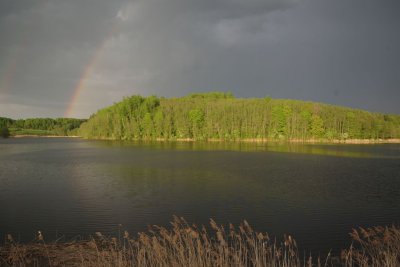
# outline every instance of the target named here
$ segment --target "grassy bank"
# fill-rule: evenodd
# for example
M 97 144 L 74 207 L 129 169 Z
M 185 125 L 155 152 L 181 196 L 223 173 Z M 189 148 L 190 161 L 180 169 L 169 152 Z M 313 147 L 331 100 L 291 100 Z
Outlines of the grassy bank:
M 394 227 L 379 227 L 355 230 L 351 233 L 352 243 L 348 249 L 343 249 L 341 255 L 329 255 L 325 258 L 304 257 L 299 251 L 295 240 L 290 236 L 286 236 L 280 241 L 271 238 L 265 233 L 260 233 L 253 230 L 245 220 L 237 229 L 232 224 L 226 229 L 210 219 L 211 233 L 203 227 L 189 225 L 183 218 L 174 218 L 171 229 L 157 226 L 153 226 L 145 233 L 140 233 L 137 237 L 132 237 L 126 232 L 120 238 L 110 238 L 98 233 L 90 240 L 66 243 L 46 243 L 44 237 L 39 233 L 36 242 L 31 244 L 16 244 L 11 236 L 7 236 L 7 243 L 0 248 L 0 266 L 194 266 L 274 266 L 278 267 L 303 266 L 357 266 L 364 267 L 371 266 L 376 267 L 384 266 L 391 267 L 400 266 L 400 228 Z

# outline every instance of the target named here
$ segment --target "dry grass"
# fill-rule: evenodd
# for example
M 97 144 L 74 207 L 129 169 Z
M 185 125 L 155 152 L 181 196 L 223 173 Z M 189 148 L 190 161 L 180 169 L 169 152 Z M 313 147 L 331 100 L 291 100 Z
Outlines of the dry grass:
M 343 250 L 341 257 L 344 263 L 343 265 L 347 267 L 357 266 L 362 267 L 379 267 L 383 266 L 388 267 L 400 267 L 400 229 L 394 226 L 389 227 L 376 227 L 364 229 L 363 227 L 352 231 L 351 236 L 354 242 L 348 250 Z
M 126 231 L 120 241 L 115 238 L 107 238 L 98 232 L 91 240 L 85 241 L 58 244 L 56 243 L 48 244 L 44 242 L 43 236 L 39 233 L 36 243 L 23 245 L 13 243 L 12 236 L 8 236 L 6 245 L 0 248 L 0 266 L 194 266 L 217 266 L 221 267 L 240 266 L 269 266 L 273 267 L 306 266 L 400 266 L 399 254 L 400 250 L 400 231 L 397 227 L 385 228 L 361 229 L 352 233 L 355 244 L 348 250 L 343 251 L 340 259 L 329 256 L 323 261 L 302 256 L 298 252 L 296 241 L 290 236 L 284 236 L 283 241 L 278 243 L 270 238 L 266 233 L 255 232 L 245 220 L 237 229 L 231 224 L 227 230 L 210 219 L 211 232 L 209 233 L 206 228 L 188 224 L 183 218 L 174 217 L 171 229 L 157 226 L 151 227 L 148 232 L 140 234 L 133 239 Z

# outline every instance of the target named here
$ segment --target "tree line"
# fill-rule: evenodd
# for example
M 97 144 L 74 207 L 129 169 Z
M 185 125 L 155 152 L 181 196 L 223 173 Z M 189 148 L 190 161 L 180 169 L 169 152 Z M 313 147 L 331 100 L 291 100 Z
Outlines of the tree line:
M 194 94 L 179 98 L 160 98 L 155 96 L 145 97 L 138 95 L 124 98 L 121 102 L 100 110 L 81 125 L 77 134 L 86 138 L 102 138 L 126 140 L 145 139 L 164 139 L 168 140 L 181 139 L 207 140 L 214 139 L 232 140 L 251 139 L 337 139 L 381 139 L 400 138 L 400 116 L 396 115 L 383 114 L 313 102 L 267 98 L 252 98 L 246 99 L 236 98 L 230 93 L 215 92 L 211 93 Z
M 77 135 L 77 130 L 80 126 L 86 120 L 69 118 L 59 118 L 55 119 L 51 118 L 37 118 L 21 119 L 15 120 L 8 118 L 0 117 L 0 136 L 4 137 L 8 137 L 9 135 L 18 134 L 55 135 L 62 136 L 73 135 Z

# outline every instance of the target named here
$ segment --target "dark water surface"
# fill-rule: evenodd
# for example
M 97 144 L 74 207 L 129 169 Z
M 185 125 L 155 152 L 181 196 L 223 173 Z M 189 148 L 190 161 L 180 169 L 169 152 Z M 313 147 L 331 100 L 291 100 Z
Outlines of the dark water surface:
M 48 240 L 64 236 L 66 240 L 79 236 L 87 237 L 97 231 L 114 235 L 125 228 L 132 233 L 145 230 L 148 224 L 157 224 L 167 226 L 173 215 L 183 216 L 190 222 L 206 224 L 210 216 L 220 223 L 237 223 L 246 218 L 255 229 L 279 236 L 285 233 L 293 234 L 303 249 L 324 252 L 351 244 L 348 235 L 353 227 L 364 226 L 400 224 L 400 145 L 303 145 L 208 143 L 151 143 L 96 141 L 56 138 L 0 139 L 0 236 L 10 233 L 23 242 L 33 240 L 37 230 L 42 230 Z

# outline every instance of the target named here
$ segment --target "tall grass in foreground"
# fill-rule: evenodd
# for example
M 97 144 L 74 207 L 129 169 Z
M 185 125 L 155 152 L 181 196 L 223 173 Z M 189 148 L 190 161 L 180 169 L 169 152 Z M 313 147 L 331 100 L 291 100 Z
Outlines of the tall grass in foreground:
M 284 236 L 283 240 L 278 243 L 270 238 L 267 234 L 254 231 L 245 220 L 237 229 L 231 224 L 227 230 L 210 219 L 211 234 L 203 227 L 188 224 L 184 219 L 174 217 L 171 229 L 157 226 L 152 226 L 147 233 L 141 233 L 133 239 L 126 231 L 122 238 L 107 238 L 98 232 L 91 240 L 67 243 L 59 243 L 46 244 L 40 232 L 36 243 L 25 245 L 14 244 L 11 236 L 8 236 L 6 245 L 0 248 L 0 266 L 194 266 L 269 266 L 273 267 L 306 266 L 363 266 L 400 266 L 400 229 L 393 226 L 388 228 L 379 227 L 367 229 L 354 230 L 351 235 L 354 243 L 349 249 L 343 250 L 340 257 L 334 257 L 329 255 L 324 259 L 314 259 L 309 256 L 300 255 L 295 240 L 290 236 Z

